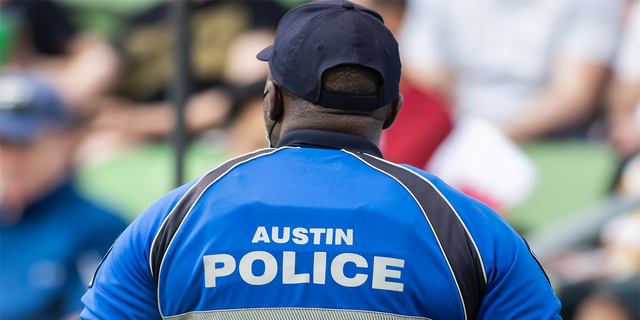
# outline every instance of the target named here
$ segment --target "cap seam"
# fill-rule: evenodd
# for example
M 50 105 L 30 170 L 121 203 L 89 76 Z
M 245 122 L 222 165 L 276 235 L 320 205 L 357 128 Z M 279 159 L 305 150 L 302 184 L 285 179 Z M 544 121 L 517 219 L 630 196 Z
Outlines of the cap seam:
M 306 31 L 320 19 L 337 10 L 333 9 L 318 15 L 309 21 L 299 33 L 293 46 L 292 46 L 287 54 L 287 59 L 285 62 L 285 71 L 284 78 L 281 84 L 286 90 L 286 86 L 285 84 L 288 77 L 289 72 L 290 61 L 293 57 L 293 53 L 297 50 L 299 46 L 302 41 L 303 35 L 306 35 Z
M 357 31 L 355 18 L 354 15 L 355 14 L 350 14 L 352 24 L 353 28 L 353 31 L 356 42 L 356 46 L 355 50 L 356 56 L 356 61 L 360 61 L 360 46 L 361 48 L 360 42 L 360 38 Z M 351 10 L 349 11 L 355 11 L 355 9 Z

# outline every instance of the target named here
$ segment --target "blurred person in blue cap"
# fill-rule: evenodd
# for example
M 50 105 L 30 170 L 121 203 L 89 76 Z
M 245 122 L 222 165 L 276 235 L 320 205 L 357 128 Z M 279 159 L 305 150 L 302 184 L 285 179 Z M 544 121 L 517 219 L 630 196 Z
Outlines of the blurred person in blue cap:
M 21 319 L 61 319 L 77 313 L 81 308 L 80 298 L 101 258 L 118 235 L 126 226 L 121 219 L 83 198 L 73 186 L 72 153 L 81 135 L 76 120 L 54 89 L 31 74 L 17 73 L 0 76 L 0 315 L 2 320 Z
M 401 65 L 397 42 L 378 12 L 350 2 L 333 0 L 304 4 L 289 11 L 279 23 L 274 43 L 258 53 L 257 59 L 268 62 L 270 72 L 262 95 L 264 127 L 270 146 L 229 160 L 159 199 L 137 218 L 118 239 L 100 267 L 83 299 L 82 319 L 363 319 L 376 320 L 559 319 L 560 305 L 543 270 L 522 238 L 491 209 L 451 188 L 437 178 L 414 167 L 394 164 L 383 159 L 379 147 L 381 131 L 393 125 L 404 100 L 399 92 Z

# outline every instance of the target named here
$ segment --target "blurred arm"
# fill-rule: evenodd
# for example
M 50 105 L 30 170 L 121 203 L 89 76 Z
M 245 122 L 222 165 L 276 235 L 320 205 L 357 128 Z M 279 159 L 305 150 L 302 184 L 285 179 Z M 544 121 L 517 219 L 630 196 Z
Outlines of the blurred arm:
M 95 121 L 94 125 L 99 128 L 118 130 L 141 138 L 162 137 L 170 134 L 175 124 L 175 113 L 173 105 L 167 101 L 155 103 L 145 103 L 135 104 L 115 99 L 107 99 L 105 108 Z M 224 91 L 216 89 L 210 89 L 194 95 L 188 100 L 185 112 L 186 122 L 190 132 L 197 133 L 219 125 L 226 117 L 230 109 L 230 99 Z
M 119 59 L 114 49 L 105 41 L 99 37 L 85 34 L 82 34 L 73 38 L 67 45 L 67 55 L 62 63 L 58 76 L 58 84 L 72 103 L 82 108 L 91 108 L 92 101 L 91 100 L 108 91 L 115 85 L 119 71 Z
M 520 142 L 536 138 L 584 121 L 591 114 L 594 102 L 610 61 L 616 48 L 624 2 L 620 0 L 584 0 L 576 2 L 573 7 L 567 9 L 566 23 L 563 28 L 556 30 L 561 36 L 556 51 L 554 64 L 550 66 L 549 79 L 546 86 L 529 103 L 527 111 L 517 120 L 501 125 L 504 132 L 514 140 Z
M 592 106 L 600 85 L 606 73 L 607 68 L 604 64 L 569 58 L 560 58 L 554 66 L 549 84 L 531 102 L 527 112 L 514 121 L 502 125 L 501 127 L 505 134 L 515 141 L 520 142 L 526 141 L 584 121 L 592 112 Z
M 73 36 L 68 40 L 61 55 L 46 55 L 37 53 L 29 49 L 19 60 L 18 68 L 34 69 L 50 76 L 53 83 L 61 92 L 68 102 L 80 111 L 90 114 L 95 106 L 95 99 L 112 88 L 118 77 L 120 64 L 119 59 L 114 49 L 104 40 L 98 36 L 83 34 Z
M 637 115 L 638 110 L 636 110 L 640 104 L 640 80 L 633 82 L 628 82 L 618 78 L 615 78 L 608 89 L 607 102 L 607 115 L 609 127 L 609 138 L 615 150 L 621 157 L 626 158 L 631 156 L 640 150 L 640 122 Z
M 414 66 L 405 70 L 404 71 L 404 75 L 411 83 L 416 85 L 422 92 L 432 92 L 447 100 L 451 100 L 455 83 L 455 75 L 453 71 L 445 66 L 431 65 L 424 65 L 420 66 Z M 442 104 L 446 106 L 450 104 Z
M 607 114 L 609 125 L 610 140 L 618 154 L 624 158 L 631 156 L 640 150 L 640 117 L 638 113 L 640 105 L 640 5 L 636 4 L 632 10 L 626 25 L 626 32 L 614 66 L 614 78 L 607 89 Z

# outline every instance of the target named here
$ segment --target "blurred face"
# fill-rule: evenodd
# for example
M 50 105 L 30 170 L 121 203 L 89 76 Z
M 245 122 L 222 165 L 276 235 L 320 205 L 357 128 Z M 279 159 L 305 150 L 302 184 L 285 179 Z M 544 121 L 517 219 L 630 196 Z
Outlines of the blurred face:
M 75 139 L 69 132 L 54 132 L 38 138 L 30 145 L 22 146 L 0 141 L 0 192 L 2 205 L 15 209 L 20 210 L 30 203 L 38 200 L 59 182 L 69 165 Z

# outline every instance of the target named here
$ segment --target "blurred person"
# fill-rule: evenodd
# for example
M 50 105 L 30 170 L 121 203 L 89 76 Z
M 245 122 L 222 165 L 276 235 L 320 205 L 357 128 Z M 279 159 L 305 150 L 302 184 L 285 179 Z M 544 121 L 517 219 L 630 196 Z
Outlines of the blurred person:
M 610 131 L 610 140 L 617 153 L 624 159 L 628 159 L 640 150 L 640 4 L 636 1 L 630 3 L 630 8 L 625 30 L 622 41 L 614 67 L 613 79 L 608 89 L 608 119 Z
M 268 31 L 249 32 L 239 36 L 231 45 L 228 51 L 228 57 L 223 74 L 223 78 L 230 96 L 231 107 L 225 128 L 226 136 L 225 147 L 231 159 L 249 152 L 268 147 L 263 126 L 262 102 L 263 98 L 264 80 L 268 75 L 269 71 L 268 66 L 255 58 L 256 54 L 272 43 L 273 37 L 267 37 L 263 33 Z
M 101 257 L 126 226 L 118 217 L 86 200 L 74 186 L 74 176 L 71 158 L 75 147 L 81 136 L 71 109 L 66 107 L 54 89 L 33 74 L 13 73 L 0 75 L 0 316 L 2 320 L 21 319 L 59 319 L 76 314 L 81 310 L 80 298 L 84 292 Z
M 589 320 L 593 319 L 626 320 L 640 319 L 640 209 L 636 209 L 616 217 L 604 223 L 594 247 L 569 249 L 545 262 L 549 271 L 565 284 L 559 290 L 559 296 L 563 302 L 562 316 L 566 319 Z M 640 157 L 637 155 L 640 147 L 640 4 L 636 1 L 628 1 L 624 22 L 625 28 L 613 66 L 612 81 L 608 84 L 607 99 L 607 115 L 609 126 L 609 138 L 615 150 L 625 163 L 616 186 L 616 192 L 623 196 L 635 198 L 640 197 Z
M 618 34 L 623 0 L 410 0 L 400 39 L 407 78 L 422 87 L 437 91 L 451 100 L 454 128 L 434 153 L 426 168 L 456 188 L 487 203 L 504 215 L 527 200 L 535 189 L 538 179 L 537 165 L 516 144 L 548 137 L 574 134 L 592 114 L 592 107 L 614 50 Z
M 264 79 L 268 74 L 268 67 L 254 58 L 256 54 L 271 43 L 269 39 L 253 32 L 249 32 L 237 37 L 229 49 L 228 60 L 223 71 L 223 77 L 231 106 L 224 123 L 218 129 L 204 135 L 202 140 L 216 147 L 221 147 L 224 155 L 230 159 L 255 150 L 268 147 L 263 126 L 262 102 L 263 98 Z
M 635 320 L 640 318 L 640 209 L 615 218 L 604 225 L 599 238 L 599 243 L 597 247 L 590 249 L 569 249 L 545 262 L 548 269 L 560 284 L 558 295 L 563 304 L 563 309 L 560 314 L 565 319 L 577 319 L 581 320 L 594 319 L 620 320 L 624 319 Z
M 479 117 L 492 123 L 513 141 L 520 142 L 538 139 L 585 122 L 592 113 L 592 106 L 615 48 L 620 21 L 623 0 L 410 0 L 408 13 L 400 39 L 407 75 L 423 86 L 437 89 L 452 96 L 455 117 Z
M 98 107 L 96 99 L 113 87 L 117 78 L 119 63 L 115 50 L 100 36 L 79 31 L 69 18 L 67 9 L 56 2 L 49 0 L 28 1 L 18 0 L 1 0 L 0 5 L 0 18 L 6 26 L 6 39 L 1 52 L 5 53 L 3 70 L 36 70 L 47 75 L 45 80 L 57 88 L 69 106 L 73 107 L 80 116 L 91 117 Z
M 599 320 L 603 319 L 610 320 L 640 320 L 640 273 L 634 276 L 620 280 L 612 281 L 600 286 L 590 295 L 579 303 L 574 319 L 577 320 Z
M 129 145 L 166 138 L 171 132 L 175 123 L 174 109 L 169 99 L 169 89 L 172 73 L 171 69 L 174 39 L 169 17 L 170 3 L 162 3 L 130 19 L 118 47 L 124 64 L 124 71 L 118 88 L 113 96 L 103 100 L 104 108 L 94 124 L 98 131 L 83 153 L 90 157 Z M 187 102 L 185 113 L 187 127 L 191 134 L 198 134 L 222 124 L 233 103 L 224 87 L 223 73 L 229 58 L 229 49 L 236 39 L 249 31 L 257 42 L 271 41 L 278 22 L 286 10 L 275 1 L 193 0 L 189 2 L 191 29 L 191 69 L 192 81 L 189 85 L 192 94 Z
M 557 262 L 560 275 L 566 278 L 577 278 L 577 283 L 570 286 L 567 293 L 561 294 L 570 298 L 566 313 L 578 320 L 605 319 L 616 320 L 640 320 L 640 208 L 609 221 L 602 228 L 599 247 L 591 252 L 569 254 L 563 265 Z M 612 80 L 608 89 L 607 112 L 610 134 L 610 140 L 615 150 L 621 158 L 627 160 L 621 175 L 617 191 L 625 196 L 640 197 L 640 159 L 637 155 L 640 150 L 640 4 L 636 1 L 629 1 L 625 29 L 614 65 Z M 570 268 L 577 260 L 596 267 L 590 268 Z M 591 268 L 591 272 L 575 272 Z
M 232 92 L 236 98 L 226 124 L 224 128 L 226 140 L 224 146 L 229 158 L 233 158 L 259 149 L 268 148 L 268 143 L 265 139 L 262 108 L 264 83 L 235 88 Z
M 569 319 L 587 320 L 594 319 L 621 320 L 631 320 L 640 319 L 640 207 L 605 222 L 601 229 L 596 246 L 588 248 L 567 249 L 544 263 L 562 286 L 559 291 L 559 296 L 563 303 L 562 318 Z M 617 191 L 623 196 L 640 198 L 640 162 L 635 158 L 623 170 Z
M 452 128 L 452 122 L 448 106 L 443 98 L 436 91 L 422 88 L 418 86 L 404 75 L 400 84 L 400 91 L 404 98 L 403 108 L 396 120 L 395 125 L 382 133 L 380 148 L 386 159 L 398 163 L 404 163 L 420 168 L 424 168 L 439 145 L 447 136 Z M 394 35 L 398 36 L 405 15 L 406 5 L 406 0 L 359 0 L 354 2 L 373 9 L 380 13 L 389 29 Z

